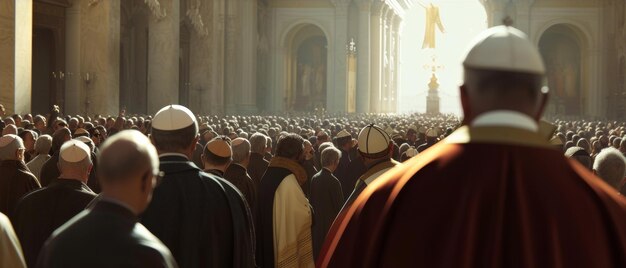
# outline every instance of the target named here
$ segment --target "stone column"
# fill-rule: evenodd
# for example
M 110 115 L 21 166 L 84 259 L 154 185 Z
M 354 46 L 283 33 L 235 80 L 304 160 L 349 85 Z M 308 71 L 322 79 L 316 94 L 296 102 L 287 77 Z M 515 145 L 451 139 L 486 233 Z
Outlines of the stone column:
M 382 71 L 381 94 L 381 103 L 380 112 L 388 113 L 389 98 L 390 99 L 389 93 L 390 63 L 390 39 L 392 28 L 391 30 L 390 16 L 394 13 L 389 7 L 384 14 L 382 18 L 383 22 L 383 46 L 382 51 L 383 53 L 381 61 L 382 61 Z
M 359 13 L 359 27 L 357 43 L 357 94 L 356 98 L 357 106 L 357 112 L 361 113 L 370 112 L 370 96 L 371 92 L 370 85 L 370 72 L 371 52 L 370 48 L 371 34 L 370 20 L 371 12 L 371 1 L 358 1 Z
M 119 109 L 119 63 L 120 41 L 120 0 L 100 1 L 90 6 L 89 1 L 76 1 L 80 3 L 80 74 L 81 80 L 84 105 L 80 105 L 78 111 L 85 114 L 117 114 Z
M 33 4 L 32 0 L 4 0 L 0 2 L 0 104 L 4 105 L 7 114 L 18 113 L 31 113 L 31 107 L 32 60 Z
M 211 66 L 210 73 L 211 81 L 209 89 L 203 92 L 202 97 L 210 106 L 208 109 L 211 114 L 224 114 L 224 69 L 225 55 L 224 50 L 225 28 L 225 0 L 213 0 L 213 13 L 212 26 L 213 32 L 209 39 L 211 40 L 212 48 L 210 52 Z
M 390 95 L 392 98 L 390 105 L 390 112 L 398 112 L 398 99 L 399 93 L 400 73 L 400 62 L 401 56 L 400 45 L 400 38 L 402 30 L 402 17 L 395 15 L 393 21 L 394 32 L 392 36 L 392 51 L 393 51 L 392 55 L 393 59 L 391 68 L 393 68 L 392 77 L 392 83 Z
M 179 93 L 179 48 L 180 26 L 180 4 L 179 0 L 160 0 L 160 7 L 164 12 L 165 16 L 158 16 L 158 12 L 153 12 L 149 21 L 149 46 L 148 69 L 148 113 L 155 113 L 164 106 L 178 103 Z
M 80 0 L 74 0 L 70 7 L 66 8 L 66 33 L 65 37 L 66 41 L 65 55 L 66 63 L 65 90 L 65 113 L 70 114 L 75 114 L 84 113 L 86 105 L 85 98 L 81 76 L 81 54 L 75 51 L 81 51 L 81 7 Z
M 216 101 L 211 95 L 213 91 L 217 91 L 212 87 L 213 79 L 212 73 L 214 66 L 211 64 L 216 60 L 212 51 L 214 50 L 213 37 L 217 32 L 213 20 L 214 16 L 213 11 L 213 6 L 206 2 L 201 2 L 200 6 L 193 6 L 190 8 L 198 9 L 204 24 L 204 29 L 193 29 L 191 33 L 190 52 L 190 81 L 191 85 L 190 90 L 190 107 L 193 112 L 205 115 L 211 113 Z
M 333 41 L 333 47 L 335 56 L 335 60 L 333 65 L 334 73 L 334 81 L 327 91 L 327 103 L 330 105 L 326 108 L 330 112 L 341 112 L 346 111 L 347 75 L 347 56 L 346 45 L 348 42 L 348 8 L 350 1 L 348 0 L 334 0 L 333 2 L 335 6 L 335 37 Z
M 225 29 L 224 50 L 225 54 L 224 69 L 224 84 L 225 108 L 227 114 L 233 114 L 237 112 L 236 99 L 238 94 L 241 90 L 241 68 L 240 64 L 241 54 L 241 40 L 239 35 L 241 23 L 237 14 L 239 10 L 241 0 L 225 0 L 225 10 L 226 14 L 225 19 Z
M 381 59 L 383 54 L 381 52 L 383 47 L 382 43 L 383 41 L 382 34 L 384 29 L 383 26 L 383 18 L 382 14 L 386 12 L 387 7 L 379 2 L 375 2 L 372 7 L 371 28 L 371 48 L 370 52 L 371 66 L 371 89 L 370 108 L 370 112 L 380 112 L 381 92 L 382 79 L 383 63 Z
M 241 43 L 242 47 L 241 54 L 241 72 L 238 73 L 237 79 L 241 81 L 241 85 L 239 93 L 236 99 L 237 106 L 236 109 L 238 113 L 249 114 L 254 114 L 257 110 L 256 104 L 257 88 L 256 70 L 257 64 L 257 0 L 242 0 L 240 12 L 241 12 Z

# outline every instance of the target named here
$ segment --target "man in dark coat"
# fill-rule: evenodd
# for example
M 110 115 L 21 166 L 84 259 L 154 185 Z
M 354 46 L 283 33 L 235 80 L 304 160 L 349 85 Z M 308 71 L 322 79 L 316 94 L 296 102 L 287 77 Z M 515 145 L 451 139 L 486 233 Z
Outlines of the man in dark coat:
M 73 140 L 67 142 L 62 146 L 60 151 L 59 166 L 61 173 L 60 177 L 52 182 L 48 187 L 34 191 L 27 195 L 18 203 L 13 220 L 15 230 L 20 240 L 27 264 L 31 267 L 35 265 L 40 251 L 45 241 L 52 233 L 56 229 L 80 212 L 95 198 L 96 194 L 86 185 L 92 165 L 91 156 L 91 151 L 83 142 Z
M 300 164 L 303 151 L 303 138 L 296 134 L 288 134 L 279 140 L 277 145 L 276 156 L 272 158 L 270 164 L 261 181 L 259 189 L 257 225 L 257 258 L 259 267 L 263 268 L 278 267 L 314 267 L 311 232 L 312 220 L 310 205 L 301 188 L 307 178 L 306 172 Z
M 232 163 L 229 165 L 224 174 L 224 178 L 235 186 L 244 196 L 251 211 L 255 214 L 257 197 L 256 187 L 247 172 L 246 168 L 248 165 L 250 157 L 250 143 L 245 138 L 237 138 L 232 141 Z
M 160 155 L 160 168 L 165 174 L 162 183 L 155 189 L 153 200 L 142 216 L 142 223 L 164 243 L 172 252 L 180 267 L 254 267 L 254 237 L 250 212 L 243 198 L 233 185 L 214 175 L 205 173 L 190 161 L 198 139 L 198 126 L 194 115 L 188 108 L 178 105 L 169 105 L 157 112 L 152 121 L 151 137 Z
M 340 183 L 332 173 L 336 168 L 342 153 L 337 149 L 333 147 L 325 148 L 321 155 L 321 162 L 323 167 L 318 173 L 314 175 L 311 182 L 310 197 L 310 201 L 314 211 L 313 218 L 313 223 L 312 233 L 314 257 L 318 256 L 328 231 L 332 223 L 339 212 L 344 202 L 344 199 Z
M 339 164 L 337 168 L 333 173 L 337 179 L 341 182 L 343 194 L 344 197 L 348 197 L 354 188 L 356 181 L 351 180 L 353 176 L 350 176 L 351 170 L 350 172 L 349 168 L 351 161 L 349 156 L 349 152 L 353 145 L 352 140 L 352 136 L 347 131 L 343 130 L 337 134 L 336 141 L 336 146 L 341 152 L 341 158 Z
M 37 267 L 177 267 L 172 254 L 163 243 L 138 222 L 138 216 L 149 204 L 153 190 L 161 175 L 158 169 L 159 163 L 156 150 L 147 137 L 135 130 L 123 130 L 107 140 L 102 146 L 98 160 L 100 168 L 98 174 L 103 192 L 92 208 L 82 212 L 55 231 L 45 244 L 37 263 Z
M 23 161 L 25 148 L 23 144 L 22 140 L 18 135 L 8 134 L 0 137 L 0 212 L 12 218 L 14 211 L 19 199 L 30 192 L 41 187 L 35 176 L 30 172 Z
M 499 26 L 487 30 L 477 39 L 464 60 L 465 79 L 460 91 L 464 117 L 463 126 L 439 143 L 384 174 L 364 190 L 342 218 L 338 218 L 332 226 L 319 259 L 319 267 L 464 267 L 626 267 L 626 201 L 613 189 L 575 161 L 565 157 L 548 143 L 548 138 L 540 133 L 538 123 L 546 103 L 548 90 L 543 86 L 546 70 L 536 45 L 522 32 L 510 26 Z
M 261 179 L 267 168 L 270 162 L 264 159 L 264 155 L 266 148 L 268 137 L 267 137 L 261 133 L 255 133 L 250 137 L 251 151 L 250 158 L 250 162 L 247 169 L 248 173 L 255 184 L 258 188 Z
M 60 174 L 58 167 L 59 153 L 61 146 L 67 141 L 72 139 L 71 133 L 69 129 L 64 127 L 57 129 L 52 136 L 51 158 L 46 161 L 43 165 L 41 169 L 40 181 L 42 186 L 45 187 L 49 184 L 54 180 L 58 178 Z

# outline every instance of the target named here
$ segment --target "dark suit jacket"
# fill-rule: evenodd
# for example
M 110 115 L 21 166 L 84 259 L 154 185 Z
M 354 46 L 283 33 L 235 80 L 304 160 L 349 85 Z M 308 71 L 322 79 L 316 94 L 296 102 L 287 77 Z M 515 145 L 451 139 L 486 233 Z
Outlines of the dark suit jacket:
M 40 178 L 41 186 L 44 187 L 48 186 L 52 181 L 57 179 L 60 175 L 60 172 L 57 165 L 59 152 L 57 151 L 52 154 L 50 159 L 47 160 L 43 165 L 41 169 Z
M 34 266 L 42 246 L 54 230 L 85 209 L 85 207 L 97 196 L 85 184 L 77 180 L 67 179 L 56 179 L 49 186 L 30 193 L 21 199 L 17 206 L 13 220 L 13 225 L 20 241 L 24 254 L 25 259 L 28 266 Z
M 310 198 L 310 202 L 314 212 L 313 217 L 312 235 L 313 243 L 314 259 L 318 254 L 323 244 L 327 233 L 335 218 L 341 209 L 344 202 L 344 199 L 340 183 L 338 180 L 328 169 L 322 168 L 322 170 L 313 176 L 311 181 Z
M 33 175 L 22 161 L 12 160 L 5 160 L 0 162 L 0 212 L 11 218 L 14 212 L 19 199 L 28 193 L 41 187 L 35 176 Z
M 258 188 L 260 181 L 268 167 L 269 163 L 269 161 L 265 160 L 263 155 L 253 152 L 252 152 L 250 156 L 250 162 L 247 168 L 248 173 L 251 178 L 255 184 L 256 187 Z
M 137 222 L 137 217 L 125 207 L 109 201 L 101 200 L 96 203 L 94 208 L 90 210 L 85 210 L 73 218 L 53 233 L 44 246 L 38 260 L 37 267 L 177 267 L 173 257 L 167 247 L 141 224 Z
M 160 157 L 160 170 L 166 174 L 160 185 L 155 188 L 152 201 L 141 217 L 142 223 L 170 249 L 180 267 L 249 267 L 254 266 L 254 238 L 252 218 L 249 209 L 241 195 L 232 184 L 214 175 L 203 172 L 189 160 L 181 156 L 174 155 Z
M 252 180 L 243 166 L 236 164 L 229 165 L 224 174 L 224 178 L 235 186 L 242 193 L 246 200 L 251 210 L 255 215 L 256 207 L 257 194 L 256 187 Z

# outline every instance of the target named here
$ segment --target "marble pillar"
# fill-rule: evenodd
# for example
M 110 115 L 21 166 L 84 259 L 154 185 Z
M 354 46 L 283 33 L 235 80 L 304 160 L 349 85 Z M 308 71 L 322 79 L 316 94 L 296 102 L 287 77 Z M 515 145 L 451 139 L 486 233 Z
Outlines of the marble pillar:
M 359 15 L 359 24 L 357 44 L 357 80 L 356 109 L 358 113 L 370 112 L 370 96 L 371 92 L 370 85 L 370 76 L 371 52 L 370 48 L 371 34 L 370 18 L 371 14 L 371 3 L 368 1 L 358 1 Z
M 347 55 L 346 46 L 348 42 L 348 8 L 350 1 L 342 0 L 334 0 L 335 8 L 335 35 L 333 43 L 332 41 L 335 57 L 334 64 L 332 64 L 334 71 L 334 80 L 331 87 L 327 91 L 327 110 L 330 112 L 341 112 L 346 111 L 347 75 Z
M 179 93 L 179 52 L 180 24 L 180 4 L 179 0 L 160 0 L 160 8 L 165 11 L 165 16 L 161 18 L 152 14 L 149 20 L 149 33 L 148 80 L 148 113 L 153 114 L 166 105 L 178 103 Z
M 241 55 L 241 72 L 239 72 L 237 77 L 242 83 L 236 99 L 237 113 L 244 114 L 254 114 L 257 110 L 256 104 L 257 90 L 257 80 L 256 76 L 257 58 L 257 0 L 242 0 L 241 5 L 241 42 L 242 46 Z
M 66 20 L 65 24 L 66 28 L 65 42 L 66 46 L 65 51 L 66 70 L 65 83 L 65 113 L 70 114 L 78 114 L 84 112 L 86 107 L 85 99 L 81 75 L 81 54 L 75 51 L 81 51 L 81 7 L 80 0 L 74 0 L 70 7 L 66 8 Z
M 237 109 L 236 97 L 241 90 L 241 49 L 241 40 L 238 34 L 241 25 L 238 14 L 242 0 L 225 0 L 225 31 L 224 50 L 225 54 L 224 69 L 224 82 L 225 108 L 227 114 L 235 114 Z
M 393 12 L 389 7 L 383 15 L 383 43 L 382 74 L 382 84 L 380 100 L 381 103 L 380 112 L 387 113 L 389 108 L 389 77 L 390 63 L 391 29 L 391 24 L 389 19 Z
M 212 35 L 217 32 L 215 27 L 208 27 L 216 25 L 212 21 L 214 18 L 212 3 L 217 1 L 206 1 L 197 6 L 191 8 L 198 8 L 206 28 L 206 32 L 198 32 L 198 29 L 192 29 L 190 39 L 190 86 L 190 108 L 194 113 L 205 114 L 209 114 L 213 113 L 218 101 L 212 94 L 217 90 L 211 86 L 214 80 L 212 73 L 214 67 L 212 64 L 214 58 L 213 49 L 213 40 Z
M 400 47 L 402 27 L 402 18 L 399 16 L 395 16 L 393 22 L 394 27 L 395 31 L 393 35 L 393 47 L 392 45 L 393 52 L 392 54 L 393 58 L 393 62 L 392 66 L 394 70 L 392 73 L 392 78 L 393 80 L 391 93 L 392 99 L 390 111 L 394 113 L 398 112 L 398 101 L 399 93 L 400 73 L 401 70 L 400 65 L 401 54 Z
M 7 114 L 18 113 L 31 113 L 32 56 L 33 0 L 2 0 L 0 4 L 0 104 L 4 105 Z
M 73 75 L 80 77 L 83 90 L 80 99 L 84 101 L 84 106 L 73 107 L 69 110 L 78 111 L 83 114 L 117 114 L 119 110 L 119 70 L 120 36 L 120 0 L 100 1 L 92 4 L 88 1 L 77 1 L 80 5 L 80 19 L 73 19 L 73 23 L 79 22 L 80 28 L 80 42 L 79 46 L 80 54 L 80 71 Z M 67 34 L 74 38 L 77 33 Z M 76 40 L 69 46 L 76 46 Z M 69 28 L 75 30 L 74 25 Z M 69 51 L 67 53 L 77 53 Z
M 370 41 L 371 47 L 370 53 L 371 65 L 371 83 L 370 112 L 376 113 L 380 111 L 382 76 L 382 59 L 383 53 L 381 53 L 383 47 L 382 45 L 383 37 L 382 39 L 383 29 L 383 18 L 382 14 L 386 12 L 386 6 L 378 2 L 373 4 L 371 9 L 372 13 L 371 22 L 371 37 Z
M 213 30 L 210 39 L 212 48 L 210 52 L 210 61 L 211 66 L 210 73 L 210 86 L 207 91 L 203 91 L 202 95 L 202 99 L 209 103 L 208 113 L 213 114 L 224 114 L 224 68 L 225 56 L 224 49 L 225 27 L 225 0 L 213 0 L 212 17 L 212 28 Z

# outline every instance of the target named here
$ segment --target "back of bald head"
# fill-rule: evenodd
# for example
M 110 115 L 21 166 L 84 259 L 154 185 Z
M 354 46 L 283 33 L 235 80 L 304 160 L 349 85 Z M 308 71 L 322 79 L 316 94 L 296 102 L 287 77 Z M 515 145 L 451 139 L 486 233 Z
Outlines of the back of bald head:
M 16 135 L 18 134 L 18 130 L 16 126 L 13 124 L 8 124 L 2 131 L 2 136 L 9 134 Z
M 106 185 L 109 184 L 119 182 L 123 183 L 127 181 L 141 176 L 149 171 L 155 174 L 158 172 L 159 161 L 157 151 L 148 138 L 140 132 L 135 130 L 123 130 L 105 141 L 102 145 L 98 158 L 98 176 L 102 184 Z
M 51 151 L 54 152 L 58 152 L 65 141 L 71 139 L 71 132 L 68 128 L 62 127 L 54 132 L 52 136 L 52 144 Z

